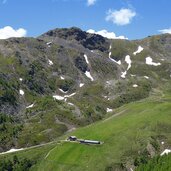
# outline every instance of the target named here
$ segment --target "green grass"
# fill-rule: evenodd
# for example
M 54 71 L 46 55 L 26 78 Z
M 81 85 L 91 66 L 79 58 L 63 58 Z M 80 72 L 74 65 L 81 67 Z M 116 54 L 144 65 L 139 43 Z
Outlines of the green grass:
M 154 158 L 147 162 L 149 163 L 142 165 L 135 170 L 138 171 L 145 171 L 143 170 L 148 171 L 171 171 L 171 155 L 169 154 L 170 155 L 161 156 L 163 157 L 158 156 Z
M 164 137 L 169 145 L 171 142 L 171 135 L 169 130 L 171 126 L 170 122 L 171 116 L 170 112 L 171 108 L 171 101 L 170 96 L 166 99 L 160 99 L 156 100 L 148 99 L 126 105 L 116 110 L 115 113 L 121 112 L 120 116 L 110 118 L 104 121 L 100 121 L 94 124 L 78 129 L 74 132 L 70 133 L 70 135 L 75 135 L 80 138 L 87 139 L 99 140 L 104 142 L 104 144 L 98 146 L 77 144 L 75 143 L 62 143 L 51 150 L 47 158 L 45 158 L 36 164 L 36 170 L 46 171 L 51 170 L 51 171 L 56 170 L 72 170 L 76 171 L 85 170 L 96 170 L 100 171 L 109 168 L 118 163 L 127 166 L 129 162 L 133 163 L 135 158 L 146 149 L 147 144 L 152 142 L 154 136 L 160 143 L 160 137 Z M 27 151 L 22 153 L 23 156 L 29 156 Z M 62 139 L 66 138 L 69 134 L 61 138 Z M 21 155 L 20 153 L 17 154 Z M 43 154 L 43 148 L 42 151 Z
M 73 133 L 71 133 L 78 137 L 88 139 L 93 139 L 97 140 L 104 141 L 104 144 L 100 146 L 90 146 L 78 144 L 66 143 L 62 144 L 62 146 L 58 146 L 50 153 L 49 157 L 40 164 L 40 170 L 57 170 L 63 168 L 63 170 L 68 170 L 70 167 L 70 170 L 105 170 L 105 167 L 109 166 L 113 163 L 118 163 L 125 162 L 130 159 L 138 155 L 138 150 L 143 151 L 147 144 L 151 140 L 151 136 L 156 136 L 162 134 L 169 137 L 168 133 L 165 133 L 165 128 L 161 129 L 158 129 L 161 122 L 164 126 L 165 125 L 169 124 L 169 120 L 171 117 L 170 113 L 171 105 L 170 103 L 155 102 L 151 102 L 147 102 L 133 103 L 125 107 L 120 108 L 118 112 L 126 110 L 123 114 L 117 117 L 110 119 L 105 122 L 99 122 L 90 126 L 80 129 Z M 163 115 L 160 115 L 162 111 Z M 98 165 L 95 164 L 98 163 Z

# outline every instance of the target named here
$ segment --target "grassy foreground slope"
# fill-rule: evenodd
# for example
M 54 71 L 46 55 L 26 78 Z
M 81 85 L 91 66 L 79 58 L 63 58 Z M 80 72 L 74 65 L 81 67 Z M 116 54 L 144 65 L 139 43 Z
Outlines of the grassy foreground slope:
M 115 115 L 109 116 L 106 120 L 100 121 L 94 124 L 78 129 L 74 132 L 70 133 L 70 135 L 75 135 L 79 138 L 88 139 L 99 140 L 104 142 L 104 144 L 98 146 L 78 144 L 76 143 L 62 142 L 54 147 L 49 147 L 49 151 L 40 148 L 41 153 L 39 153 L 40 156 L 36 158 L 39 159 L 36 164 L 32 170 L 49 171 L 65 171 L 69 170 L 78 171 L 84 170 L 95 171 L 113 170 L 117 168 L 120 170 L 124 168 L 130 169 L 134 167 L 135 161 L 138 157 L 145 156 L 144 153 L 147 153 L 147 156 L 151 156 L 154 151 L 156 154 L 162 150 L 167 147 L 168 148 L 171 143 L 171 122 L 170 124 L 171 116 L 171 96 L 160 98 L 150 98 L 137 102 L 128 104 L 123 106 L 119 108 L 115 111 Z M 16 153 L 19 158 L 26 157 L 33 158 L 36 160 L 35 156 L 34 149 L 23 152 Z M 161 142 L 164 140 L 165 144 L 162 148 Z M 12 157 L 13 153 L 4 157 L 8 157 Z M 68 135 L 65 136 L 61 139 L 65 139 Z M 0 160 L 3 158 L 1 155 Z M 145 161 L 147 159 L 144 157 Z

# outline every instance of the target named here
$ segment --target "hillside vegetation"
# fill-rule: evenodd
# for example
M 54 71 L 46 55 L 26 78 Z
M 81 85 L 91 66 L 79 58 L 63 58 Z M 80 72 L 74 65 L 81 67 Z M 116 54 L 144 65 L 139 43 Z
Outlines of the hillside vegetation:
M 155 158 L 151 161 L 148 162 L 148 160 L 161 152 L 170 145 L 171 139 L 170 129 L 171 125 L 170 123 L 171 97 L 167 95 L 161 98 L 158 93 L 154 98 L 150 98 L 137 102 L 129 104 L 119 108 L 110 116 L 103 120 L 83 128 L 80 128 L 60 138 L 62 140 L 66 139 L 70 135 L 74 135 L 79 138 L 97 140 L 104 142 L 102 145 L 87 145 L 75 143 L 59 141 L 53 146 L 49 145 L 45 148 L 32 149 L 16 153 L 19 158 L 28 157 L 31 161 L 33 158 L 36 163 L 31 170 L 91 170 L 117 170 L 127 170 L 139 166 L 138 170 L 147 170 L 153 166 L 153 162 L 159 164 L 154 169 L 161 166 L 160 162 L 161 162 L 166 159 L 161 158 L 162 159 Z M 10 158 L 14 155 L 12 154 L 9 155 L 1 156 L 1 159 Z M 169 167 L 169 162 L 168 164 L 162 169 Z M 164 141 L 164 146 L 160 143 Z M 45 149 L 49 147 L 49 152 Z M 35 159 L 36 155 L 40 156 Z M 165 157 L 168 162 L 169 158 Z

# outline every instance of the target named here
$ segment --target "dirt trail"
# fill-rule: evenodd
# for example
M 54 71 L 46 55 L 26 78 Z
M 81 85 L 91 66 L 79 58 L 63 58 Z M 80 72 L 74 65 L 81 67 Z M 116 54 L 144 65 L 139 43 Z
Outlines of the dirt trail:
M 101 122 L 105 122 L 111 119 L 120 115 L 126 111 L 127 110 L 123 110 L 123 111 L 117 113 L 113 115 L 108 118 L 107 118 Z
M 40 147 L 51 144 L 56 143 L 57 143 L 57 141 L 54 141 L 50 142 L 42 144 L 29 147 L 25 148 L 18 149 L 14 149 L 14 151 L 8 151 L 0 153 L 0 155 L 9 154 L 9 153 L 13 153 L 21 151 L 23 151 L 31 149 Z

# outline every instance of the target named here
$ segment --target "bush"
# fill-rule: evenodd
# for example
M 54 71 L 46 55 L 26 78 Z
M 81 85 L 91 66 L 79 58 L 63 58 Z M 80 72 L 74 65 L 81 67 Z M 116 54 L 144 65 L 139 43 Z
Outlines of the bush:
M 17 156 L 15 155 L 12 160 L 8 160 L 6 161 L 5 159 L 0 161 L 0 171 L 29 171 L 29 170 L 32 166 L 36 164 L 36 162 L 34 161 L 29 160 L 31 159 L 26 159 L 26 158 L 19 160 Z

